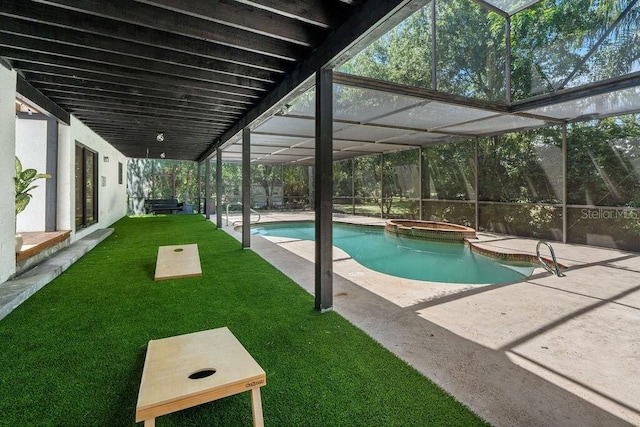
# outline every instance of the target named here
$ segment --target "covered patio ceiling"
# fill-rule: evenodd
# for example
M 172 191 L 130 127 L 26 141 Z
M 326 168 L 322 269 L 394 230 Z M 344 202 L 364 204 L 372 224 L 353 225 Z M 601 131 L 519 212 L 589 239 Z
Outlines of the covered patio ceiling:
M 69 122 L 71 113 L 126 155 L 133 158 L 158 157 L 162 152 L 167 159 L 202 160 L 213 153 L 216 145 L 249 124 L 320 69 L 343 57 L 350 57 L 366 44 L 425 4 L 429 0 L 214 0 L 205 2 L 185 0 L 3 0 L 0 6 L 0 63 L 18 72 L 18 96 L 37 105 L 63 122 Z M 156 135 L 164 133 L 164 142 L 159 146 Z
M 224 161 L 239 161 L 241 154 L 241 130 L 249 126 L 252 130 L 251 157 L 253 163 L 313 164 L 315 140 L 313 86 L 313 74 L 322 67 L 336 68 L 424 5 L 430 0 L 214 0 L 206 3 L 183 0 L 4 0 L 0 8 L 0 62 L 18 71 L 18 95 L 26 101 L 33 102 L 67 124 L 71 113 L 126 155 L 133 158 L 160 158 L 203 161 L 222 148 Z M 338 73 L 334 76 L 334 160 L 339 160 L 374 153 L 387 152 L 562 123 L 640 111 L 640 72 L 618 78 L 509 104 L 480 101 L 428 90 Z M 469 0 L 507 18 L 535 4 L 540 0 Z M 156 139 L 163 132 L 163 143 Z

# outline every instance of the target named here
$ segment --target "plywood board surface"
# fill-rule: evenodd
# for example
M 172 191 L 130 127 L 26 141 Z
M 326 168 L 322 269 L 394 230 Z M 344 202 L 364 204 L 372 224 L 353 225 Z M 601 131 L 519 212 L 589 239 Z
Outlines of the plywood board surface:
M 178 278 L 202 276 L 202 272 L 197 244 L 189 244 L 185 245 L 160 246 L 158 251 L 155 274 L 154 280 L 162 280 Z
M 225 327 L 157 340 L 151 340 L 148 346 L 136 409 L 136 421 L 148 419 L 206 402 L 266 385 L 266 375 L 264 371 L 231 332 Z M 188 378 L 193 374 L 204 370 L 212 370 L 216 373 L 203 378 L 195 379 Z

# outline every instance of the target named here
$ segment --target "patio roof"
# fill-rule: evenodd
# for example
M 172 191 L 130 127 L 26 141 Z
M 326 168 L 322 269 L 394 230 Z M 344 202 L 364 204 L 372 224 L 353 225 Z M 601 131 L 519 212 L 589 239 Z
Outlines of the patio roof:
M 313 74 L 322 67 L 336 68 L 357 54 L 360 50 L 430 2 L 426 0 L 306 0 L 294 2 L 278 0 L 218 0 L 204 4 L 182 0 L 101 1 L 97 0 L 6 0 L 0 8 L 0 62 L 18 71 L 18 94 L 28 102 L 36 104 L 66 123 L 71 113 L 129 157 L 204 161 L 222 146 L 224 161 L 240 161 L 241 130 L 249 126 L 252 131 L 252 162 L 312 165 L 315 141 L 313 87 Z M 640 111 L 640 72 L 635 72 L 604 81 L 556 91 L 517 102 L 493 102 L 340 73 L 334 76 L 334 160 L 339 160 L 374 153 L 387 152 L 556 124 Z M 508 19 L 539 0 L 468 0 Z M 620 16 L 638 8 L 633 1 Z M 592 50 L 584 54 L 583 62 L 590 58 Z M 618 25 L 620 17 L 602 37 Z M 604 38 L 591 47 L 595 52 Z
M 0 62 L 18 72 L 18 94 L 43 108 L 63 122 L 68 122 L 70 112 L 129 157 L 158 157 L 161 151 L 170 159 L 201 160 L 212 152 L 212 146 L 227 134 L 248 124 L 319 69 L 371 37 L 377 37 L 374 28 L 392 27 L 428 0 L 301 0 L 296 2 L 275 0 L 217 0 L 204 3 L 185 0 L 115 0 L 106 2 L 99 0 L 6 0 L 0 7 Z M 161 131 L 165 137 L 161 146 L 155 138 Z
M 640 111 L 640 74 L 630 76 L 623 81 L 603 82 L 578 89 L 559 91 L 550 96 L 546 96 L 507 106 L 503 104 L 454 96 L 433 91 L 338 73 L 334 73 L 334 86 L 333 159 L 340 160 L 372 154 L 396 151 L 517 131 Z M 313 165 L 315 154 L 315 114 L 314 91 L 312 87 L 283 101 L 273 114 L 252 125 L 251 146 L 251 159 L 253 163 L 274 164 Z M 242 155 L 242 136 L 239 132 L 223 145 L 223 162 L 240 162 Z

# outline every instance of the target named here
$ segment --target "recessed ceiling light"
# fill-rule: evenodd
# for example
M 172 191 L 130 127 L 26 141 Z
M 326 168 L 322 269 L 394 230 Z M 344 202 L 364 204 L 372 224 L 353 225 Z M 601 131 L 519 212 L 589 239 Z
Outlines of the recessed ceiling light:
M 156 137 L 157 141 L 159 142 L 163 142 L 165 138 L 165 136 L 163 132 L 159 132 Z

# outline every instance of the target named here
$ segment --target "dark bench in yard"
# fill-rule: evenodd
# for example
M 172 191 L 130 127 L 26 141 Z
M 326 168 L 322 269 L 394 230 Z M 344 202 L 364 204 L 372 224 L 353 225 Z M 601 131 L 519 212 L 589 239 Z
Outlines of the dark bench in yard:
M 175 214 L 184 210 L 184 203 L 180 203 L 175 199 L 149 199 L 144 202 L 145 213 L 150 214 Z

